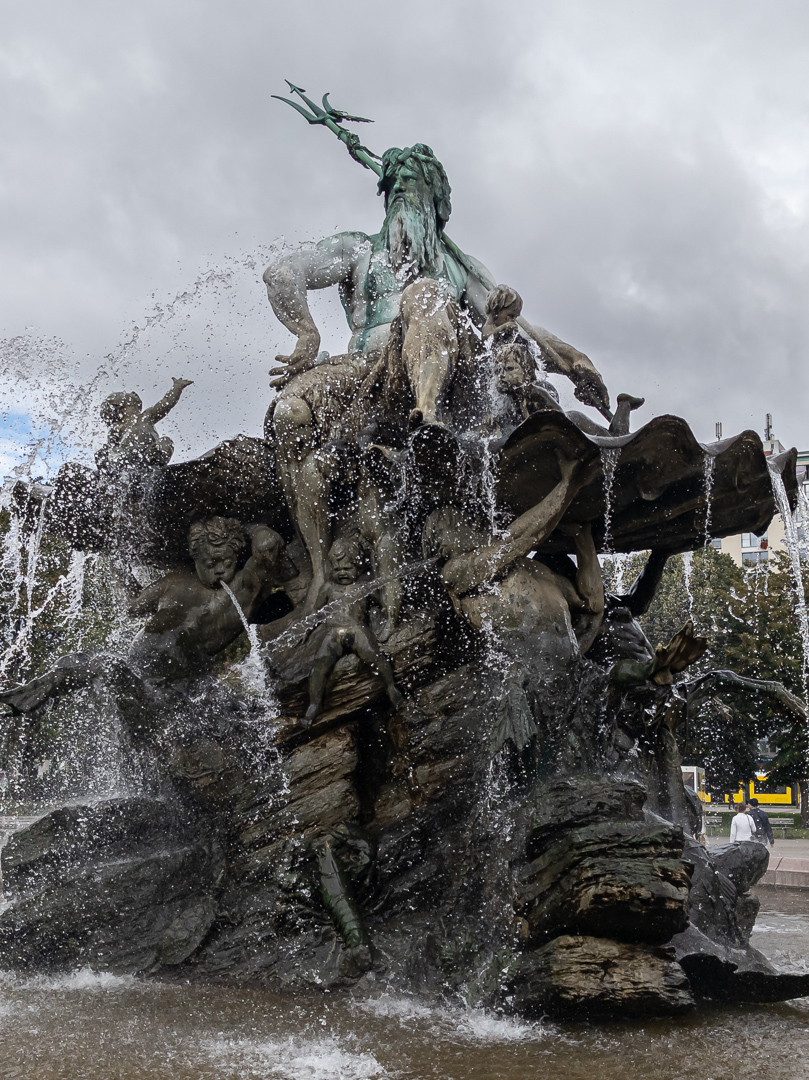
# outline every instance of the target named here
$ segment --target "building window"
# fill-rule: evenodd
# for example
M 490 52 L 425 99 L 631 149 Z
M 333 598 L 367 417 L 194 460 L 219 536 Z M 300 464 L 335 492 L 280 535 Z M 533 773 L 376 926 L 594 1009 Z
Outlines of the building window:
M 711 539 L 710 544 L 715 550 L 722 551 L 722 539 Z
M 754 566 L 768 563 L 768 550 L 742 551 L 742 566 Z
M 750 548 L 767 548 L 768 534 L 766 530 L 765 532 L 759 535 L 751 532 L 741 533 L 741 545 L 743 549 Z

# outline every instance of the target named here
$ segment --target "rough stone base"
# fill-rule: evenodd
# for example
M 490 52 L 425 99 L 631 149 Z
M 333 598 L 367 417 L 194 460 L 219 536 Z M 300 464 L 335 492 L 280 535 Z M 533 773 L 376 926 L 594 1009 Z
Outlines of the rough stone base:
M 627 1016 L 678 1014 L 691 1009 L 695 1004 L 688 979 L 674 959 L 673 949 L 648 949 L 635 945 L 591 937 L 562 936 L 520 959 L 512 977 L 515 1007 L 520 1013 L 587 1016 L 617 1014 Z
M 0 968 L 56 969 L 87 964 L 101 970 L 141 972 L 179 964 L 195 951 L 213 923 L 217 909 L 217 882 L 224 870 L 224 859 L 218 844 L 194 833 L 177 818 L 171 804 L 139 798 L 120 798 L 57 808 L 8 840 L 2 859 L 5 893 L 11 904 L 0 916 Z

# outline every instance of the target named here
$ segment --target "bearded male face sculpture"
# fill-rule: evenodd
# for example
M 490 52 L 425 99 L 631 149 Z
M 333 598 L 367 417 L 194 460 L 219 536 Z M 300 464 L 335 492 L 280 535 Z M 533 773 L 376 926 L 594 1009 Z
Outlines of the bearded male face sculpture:
M 451 210 L 450 194 L 451 190 L 445 171 L 429 146 L 418 144 L 412 147 L 390 149 L 384 154 L 378 192 L 385 197 L 386 215 L 382 230 L 392 265 L 396 271 L 407 271 L 410 279 L 441 273 L 443 266 L 440 236 L 449 218 Z

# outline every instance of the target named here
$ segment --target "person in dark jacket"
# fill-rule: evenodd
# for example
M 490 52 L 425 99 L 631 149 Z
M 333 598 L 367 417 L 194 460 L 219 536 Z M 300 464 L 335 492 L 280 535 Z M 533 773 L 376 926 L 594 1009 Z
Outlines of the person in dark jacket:
M 767 813 L 759 808 L 758 798 L 750 798 L 748 801 L 749 805 L 748 814 L 753 820 L 754 828 L 754 839 L 761 843 L 767 843 L 772 847 L 774 844 L 774 837 Z

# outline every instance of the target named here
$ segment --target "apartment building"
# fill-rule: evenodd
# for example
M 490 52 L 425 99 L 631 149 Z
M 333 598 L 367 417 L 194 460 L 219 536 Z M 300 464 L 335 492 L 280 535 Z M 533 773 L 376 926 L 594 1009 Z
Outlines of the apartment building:
M 785 549 L 785 533 L 784 524 L 780 515 L 776 514 L 767 530 L 761 534 L 743 533 L 712 541 L 714 547 L 731 556 L 737 565 L 751 567 L 768 561 L 772 553 Z M 809 449 L 798 453 L 797 467 L 798 481 L 806 497 L 806 502 L 798 501 L 797 518 L 800 534 L 806 530 L 807 550 L 809 550 L 809 526 L 804 509 L 809 503 Z M 767 419 L 763 443 L 765 455 L 769 456 L 783 453 L 786 449 L 774 435 L 771 415 L 767 413 Z M 718 424 L 718 432 L 722 429 Z

